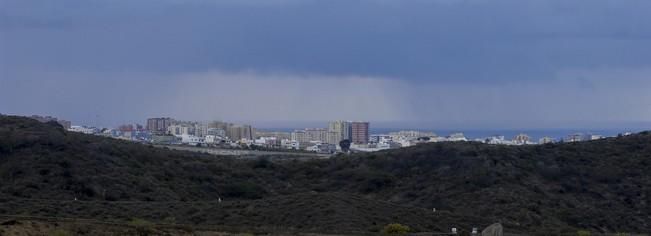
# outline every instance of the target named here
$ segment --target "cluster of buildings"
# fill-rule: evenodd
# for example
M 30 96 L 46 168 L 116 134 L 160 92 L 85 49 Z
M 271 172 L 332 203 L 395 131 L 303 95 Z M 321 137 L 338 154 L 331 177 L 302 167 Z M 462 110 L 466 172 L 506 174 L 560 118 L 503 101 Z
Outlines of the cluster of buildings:
M 102 136 L 126 140 L 159 144 L 186 144 L 191 145 L 228 144 L 239 145 L 239 141 L 244 140 L 253 140 L 255 135 L 255 129 L 250 125 L 246 125 L 236 124 L 218 121 L 208 122 L 178 121 L 168 117 L 147 119 L 145 126 L 138 124 L 127 124 L 121 125 L 115 128 L 102 128 L 71 125 L 70 122 L 56 119 L 51 117 L 41 117 L 33 116 L 32 118 L 36 119 L 42 122 L 57 121 L 69 131 Z
M 483 142 L 489 144 L 512 145 L 529 145 L 544 144 L 570 142 L 578 142 L 596 140 L 606 138 L 606 136 L 595 134 L 574 133 L 566 136 L 566 137 L 559 139 L 555 139 L 547 136 L 541 138 L 536 141 L 526 134 L 519 134 L 515 136 L 512 140 L 508 140 L 503 136 L 493 136 L 482 139 L 477 139 L 473 141 Z M 624 135 L 629 135 L 632 133 L 627 133 Z
M 91 134 L 127 140 L 167 145 L 218 146 L 222 147 L 229 146 L 233 147 L 252 146 L 271 149 L 282 149 L 303 150 L 322 153 L 334 153 L 341 149 L 340 144 L 343 140 L 349 140 L 352 149 L 357 148 L 361 149 L 368 148 L 375 144 L 371 143 L 370 123 L 365 121 L 331 121 L 326 128 L 308 128 L 289 132 L 257 130 L 248 124 L 237 124 L 219 121 L 203 122 L 175 120 L 169 117 L 147 118 L 145 126 L 137 124 L 125 124 L 112 129 L 80 126 L 69 126 L 69 131 Z
M 370 138 L 370 123 L 365 121 L 333 121 L 329 123 L 327 128 L 308 128 L 300 130 L 295 130 L 290 133 L 290 139 L 285 141 L 291 145 L 285 148 L 298 149 L 304 149 L 310 151 L 326 153 L 333 153 L 340 149 L 341 151 L 340 143 L 345 140 L 349 141 L 352 148 L 369 144 Z
M 177 121 L 169 117 L 163 118 L 151 118 L 147 119 L 147 129 L 151 135 L 151 142 L 156 143 L 169 144 L 207 145 L 227 144 L 236 143 L 245 140 L 253 140 L 255 134 L 255 130 L 251 125 L 241 124 L 236 124 L 219 121 L 206 122 L 184 121 Z
M 341 120 L 329 122 L 326 127 L 298 129 L 291 132 L 257 130 L 248 124 L 237 124 L 219 121 L 204 122 L 188 121 L 179 121 L 168 117 L 150 118 L 146 120 L 146 125 L 132 124 L 121 125 L 112 129 L 70 125 L 70 121 L 63 120 L 48 116 L 31 116 L 31 118 L 44 122 L 56 122 L 69 131 L 98 135 L 120 139 L 166 145 L 179 145 L 233 147 L 253 146 L 270 149 L 282 149 L 303 150 L 322 153 L 334 153 L 342 151 L 342 144 L 348 150 L 366 152 L 411 146 L 424 143 L 443 142 L 472 141 L 500 145 L 525 145 L 544 144 L 560 142 L 576 142 L 594 140 L 605 138 L 603 135 L 575 133 L 559 139 L 545 137 L 535 140 L 526 134 L 519 134 L 510 139 L 499 135 L 469 140 L 463 133 L 453 133 L 446 136 L 439 136 L 434 133 L 411 130 L 392 132 L 385 134 L 370 134 L 370 122 L 364 121 L 345 121 Z M 621 135 L 629 135 L 632 133 L 625 133 Z

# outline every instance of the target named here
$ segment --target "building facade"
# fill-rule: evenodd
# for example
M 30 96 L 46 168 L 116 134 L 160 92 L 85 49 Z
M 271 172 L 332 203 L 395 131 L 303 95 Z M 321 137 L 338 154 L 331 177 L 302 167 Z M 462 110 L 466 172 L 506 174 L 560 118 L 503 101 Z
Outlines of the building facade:
M 168 127 L 172 125 L 173 120 L 170 118 L 150 118 L 148 119 L 147 120 L 147 127 L 146 125 L 147 130 L 153 133 L 163 134 L 167 132 L 168 131 Z
M 357 144 L 367 144 L 369 141 L 369 126 L 370 126 L 369 122 L 352 122 L 351 125 L 351 139 L 352 143 Z
M 402 131 L 394 132 L 390 132 L 389 135 L 395 137 L 418 138 L 421 137 L 435 137 L 436 135 L 435 133 L 431 132 L 425 132 L 413 130 L 404 130 Z
M 328 132 L 326 129 L 318 128 L 307 128 L 309 129 L 299 130 L 295 130 L 295 131 L 291 133 L 291 139 L 299 142 L 300 143 L 308 143 L 312 141 L 317 141 L 325 143 L 328 142 Z
M 519 135 L 515 136 L 513 140 L 514 144 L 530 144 L 530 142 L 531 138 L 528 135 L 524 134 L 517 134 Z
M 328 131 L 337 134 L 331 134 L 336 137 L 335 144 L 342 140 L 346 139 L 351 140 L 352 132 L 351 126 L 351 122 L 345 121 L 343 121 L 339 120 L 341 121 L 336 121 L 330 122 L 328 127 Z
M 542 144 L 546 144 L 553 143 L 554 141 L 554 139 L 550 137 L 544 137 L 538 140 L 540 141 L 537 143 Z
M 207 131 L 207 135 L 211 135 L 215 136 L 224 137 L 226 136 L 226 134 L 225 130 L 218 128 L 208 128 Z
M 251 125 L 231 125 L 227 127 L 226 132 L 226 136 L 230 138 L 232 140 L 240 140 L 244 139 L 249 140 L 254 140 L 254 131 Z
M 266 131 L 256 130 L 255 133 L 255 137 L 256 139 L 260 137 L 275 137 L 279 139 L 290 139 L 291 137 L 291 133 L 289 132 L 271 131 Z
M 186 125 L 182 124 L 174 124 L 176 125 L 172 125 L 168 126 L 167 133 L 173 135 L 193 135 L 195 134 L 195 130 L 193 126 Z

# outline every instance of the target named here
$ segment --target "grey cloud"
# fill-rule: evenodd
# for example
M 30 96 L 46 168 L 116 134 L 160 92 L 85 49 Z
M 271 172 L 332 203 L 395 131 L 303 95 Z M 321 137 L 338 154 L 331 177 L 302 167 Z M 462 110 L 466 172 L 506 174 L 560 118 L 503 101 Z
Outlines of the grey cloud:
M 317 121 L 341 119 L 389 121 L 403 120 L 411 116 L 412 112 L 408 105 L 406 85 L 401 82 L 378 78 L 372 78 L 352 76 L 344 77 L 334 77 L 315 75 L 261 74 L 251 72 L 234 74 L 218 72 L 206 72 L 179 76 L 174 85 L 176 91 L 171 94 L 171 101 L 168 105 L 176 111 L 178 116 L 206 120 L 213 119 L 246 120 L 287 121 L 295 120 L 308 121 Z
M 651 68 L 619 68 L 615 69 L 592 69 L 586 70 L 578 69 L 559 72 L 553 79 L 542 81 L 515 81 L 508 84 L 478 84 L 472 85 L 431 83 L 415 90 L 432 94 L 431 100 L 414 101 L 412 105 L 422 107 L 429 106 L 434 108 L 421 111 L 421 115 L 428 118 L 427 120 L 439 125 L 483 127 L 499 127 L 522 128 L 530 127 L 543 128 L 570 128 L 579 126 L 590 127 L 609 127 L 615 124 L 642 122 L 651 120 L 651 94 L 647 92 L 651 86 L 647 76 L 651 75 Z
M 73 21 L 79 26 L 63 32 L 49 30 L 14 32 L 4 38 L 7 53 L 14 56 L 23 55 L 30 58 L 8 62 L 16 66 L 37 66 L 108 71 L 121 70 L 172 72 L 179 73 L 219 69 L 234 72 L 251 69 L 262 71 L 338 75 L 356 75 L 421 80 L 507 81 L 513 79 L 546 79 L 558 71 L 575 67 L 624 66 L 642 66 L 649 63 L 650 48 L 646 46 L 651 30 L 648 26 L 651 3 L 637 0 L 615 3 L 611 1 L 523 1 L 507 0 L 489 1 L 307 1 L 185 1 L 79 1 L 66 0 L 40 6 L 32 1 L 10 1 L 12 8 L 7 12 L 37 21 Z M 50 58 L 54 54 L 66 57 Z
M 648 42 L 651 37 L 651 2 L 644 0 L 617 1 L 511 0 L 481 1 L 477 0 L 397 1 L 316 1 L 278 0 L 274 1 L 146 0 L 138 1 L 66 0 L 56 1 L 0 0 L 0 112 L 27 113 L 50 113 L 79 121 L 96 119 L 98 113 L 110 124 L 131 120 L 137 121 L 151 115 L 171 115 L 201 119 L 215 118 L 264 120 L 338 118 L 414 121 L 435 125 L 487 125 L 552 126 L 576 121 L 603 122 L 649 120 L 649 97 L 645 93 L 651 86 L 645 79 L 651 66 L 651 48 Z M 334 111 L 322 111 L 335 105 L 342 106 Z M 365 95 L 355 99 L 357 90 Z
M 418 124 L 422 127 L 441 128 L 484 128 L 488 127 L 515 128 L 553 128 L 577 126 L 598 127 L 651 120 L 651 96 L 648 92 L 651 82 L 647 80 L 651 70 L 642 68 L 624 68 L 612 70 L 576 70 L 560 72 L 553 80 L 545 81 L 526 80 L 504 84 L 472 84 L 439 82 L 417 83 L 392 79 L 353 76 L 337 77 L 314 75 L 271 74 L 251 72 L 235 73 L 209 72 L 175 75 L 163 80 L 158 76 L 141 75 L 127 83 L 115 82 L 107 78 L 92 78 L 85 74 L 47 73 L 53 79 L 48 81 L 30 80 L 13 81 L 11 86 L 1 87 L 0 91 L 6 99 L 0 100 L 0 110 L 23 114 L 47 114 L 60 116 L 82 123 L 114 125 L 124 122 L 141 122 L 148 116 L 168 116 L 191 120 L 213 120 L 250 121 L 264 124 L 297 121 L 316 123 L 336 119 L 366 120 L 397 124 Z
M 66 74 L 46 73 L 51 79 L 47 81 L 30 80 L 12 81 L 12 86 L 0 87 L 0 94 L 12 100 L 0 100 L 0 110 L 21 114 L 49 114 L 71 119 L 76 122 L 97 122 L 101 125 L 114 125 L 124 122 L 142 122 L 146 116 L 168 116 L 188 120 L 273 121 L 317 121 L 341 119 L 387 121 L 397 121 L 406 119 L 413 114 L 406 95 L 409 91 L 404 83 L 386 79 L 351 76 L 347 77 L 333 77 L 314 75 L 298 75 L 274 74 L 205 72 L 172 76 L 161 82 L 160 77 L 143 75 L 126 83 L 111 81 L 111 78 L 90 78 L 83 74 Z

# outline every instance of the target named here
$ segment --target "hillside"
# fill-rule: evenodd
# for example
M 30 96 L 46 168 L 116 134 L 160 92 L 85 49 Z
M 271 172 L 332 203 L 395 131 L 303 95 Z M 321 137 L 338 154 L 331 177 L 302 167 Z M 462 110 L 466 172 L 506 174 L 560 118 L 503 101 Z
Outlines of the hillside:
M 532 146 L 498 146 L 475 143 L 436 143 L 382 152 L 338 157 L 325 160 L 271 162 L 264 158 L 250 161 L 156 148 L 151 146 L 68 132 L 53 124 L 44 124 L 27 118 L 0 116 L 0 214 L 123 220 L 142 218 L 153 222 L 221 227 L 228 229 L 284 230 L 306 232 L 349 233 L 377 232 L 383 225 L 394 222 L 406 224 L 418 231 L 446 231 L 452 227 L 484 227 L 493 222 L 502 222 L 510 232 L 574 232 L 580 228 L 600 232 L 648 232 L 651 227 L 651 174 L 648 170 L 651 163 L 651 134 L 643 133 L 631 136 L 589 142 Z

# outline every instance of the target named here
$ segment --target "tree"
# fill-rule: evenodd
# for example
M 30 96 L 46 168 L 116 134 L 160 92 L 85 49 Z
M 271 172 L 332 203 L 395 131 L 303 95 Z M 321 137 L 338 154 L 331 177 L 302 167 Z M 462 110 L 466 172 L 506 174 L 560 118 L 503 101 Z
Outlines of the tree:
M 400 224 L 396 223 L 392 223 L 385 226 L 382 231 L 382 235 L 393 236 L 401 236 L 406 235 L 411 231 L 410 227 Z
M 351 144 L 351 141 L 347 139 L 345 139 L 339 142 L 339 146 L 341 147 L 342 152 L 349 152 Z

